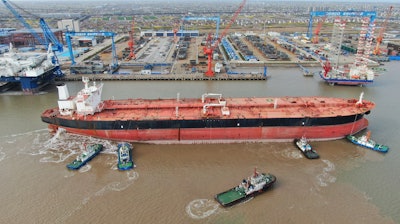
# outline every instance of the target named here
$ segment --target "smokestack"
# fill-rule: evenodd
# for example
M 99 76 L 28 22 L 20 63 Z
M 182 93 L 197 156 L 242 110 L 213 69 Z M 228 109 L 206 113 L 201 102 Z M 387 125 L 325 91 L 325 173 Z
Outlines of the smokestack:
M 67 100 L 69 97 L 69 92 L 66 84 L 64 82 L 63 84 L 57 85 L 58 92 L 59 98 L 59 100 Z

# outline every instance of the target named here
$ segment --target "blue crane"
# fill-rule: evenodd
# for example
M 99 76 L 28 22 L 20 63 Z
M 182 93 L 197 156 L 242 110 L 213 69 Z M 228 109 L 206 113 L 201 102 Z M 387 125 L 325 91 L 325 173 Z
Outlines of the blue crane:
M 48 47 L 50 42 L 51 44 L 52 42 L 53 50 L 53 51 L 57 51 L 62 52 L 63 50 L 63 45 L 60 43 L 43 18 L 39 18 L 39 22 L 41 29 L 42 29 L 44 38 L 41 37 L 26 21 L 14 8 L 15 7 L 16 7 L 24 11 L 26 10 L 24 10 L 14 4 L 13 3 L 14 7 L 10 4 L 10 2 L 6 0 L 2 0 L 3 3 L 12 13 L 24 26 L 24 27 L 30 31 L 30 32 L 40 44 L 45 46 Z M 32 15 L 38 18 L 39 17 L 32 14 L 30 15 Z
M 113 69 L 117 68 L 118 64 L 117 58 L 116 49 L 114 41 L 115 32 L 83 32 L 67 31 L 65 34 L 66 40 L 68 47 L 70 55 L 71 63 L 72 65 L 76 64 L 74 58 L 71 40 L 72 35 L 73 36 L 92 36 L 90 37 L 98 36 L 102 36 L 111 37 L 112 39 L 112 61 L 111 65 Z

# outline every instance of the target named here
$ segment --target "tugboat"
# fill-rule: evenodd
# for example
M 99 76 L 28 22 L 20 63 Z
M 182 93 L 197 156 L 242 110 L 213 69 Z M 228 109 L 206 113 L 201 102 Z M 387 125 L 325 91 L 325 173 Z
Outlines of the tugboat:
M 134 166 L 134 164 L 132 160 L 132 148 L 130 144 L 126 142 L 123 142 L 118 144 L 118 169 L 121 170 L 128 170 L 133 168 Z
M 83 166 L 101 152 L 103 148 L 103 145 L 101 144 L 93 144 L 86 147 L 85 151 L 84 151 L 79 155 L 77 157 L 74 161 L 68 164 L 67 163 L 67 168 L 74 170 L 78 170 L 79 168 Z
M 215 195 L 215 199 L 224 207 L 231 206 L 240 202 L 250 197 L 255 196 L 266 191 L 268 188 L 274 184 L 276 180 L 275 176 L 271 174 L 261 173 L 257 172 L 255 168 L 253 175 L 242 181 L 239 185 L 221 193 Z
M 295 139 L 294 142 L 295 144 L 303 154 L 306 158 L 311 159 L 318 159 L 319 157 L 319 155 L 317 153 L 311 146 L 308 142 L 306 138 L 304 136 L 300 139 Z
M 347 138 L 348 140 L 357 145 L 380 152 L 384 153 L 388 152 L 389 148 L 388 146 L 380 144 L 378 144 L 374 141 L 370 139 L 371 132 L 369 130 L 366 135 L 362 135 L 361 137 L 357 137 L 353 135 L 348 135 Z

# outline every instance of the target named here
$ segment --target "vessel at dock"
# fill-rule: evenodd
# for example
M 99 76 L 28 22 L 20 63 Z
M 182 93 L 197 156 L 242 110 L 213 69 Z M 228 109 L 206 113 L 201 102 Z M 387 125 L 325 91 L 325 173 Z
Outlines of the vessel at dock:
M 330 61 L 326 60 L 324 64 L 321 60 L 323 71 L 320 72 L 320 76 L 323 80 L 331 85 L 339 84 L 339 85 L 362 86 L 373 82 L 375 75 L 374 71 L 368 65 L 374 62 L 368 58 L 372 52 L 371 51 L 371 47 L 374 31 L 375 24 L 368 18 L 363 18 L 358 41 L 357 51 L 353 63 L 346 63 L 342 66 L 339 66 L 339 62 L 342 55 L 343 55 L 341 46 L 342 46 L 343 33 L 346 25 L 346 21 L 336 18 L 333 25 L 334 29 L 332 33 L 332 43 L 331 43 L 333 55 L 332 56 L 334 64 L 332 66 Z
M 340 85 L 361 86 L 373 83 L 375 75 L 375 72 L 371 69 L 365 66 L 360 66 L 348 65 L 341 67 L 334 67 L 330 66 L 329 60 L 323 66 L 323 71 L 320 72 L 320 77 L 326 82 L 331 85 L 336 85 L 334 84 Z
M 51 44 L 47 52 L 48 53 L 36 53 L 32 52 L 28 53 L 17 53 L 10 43 L 10 51 L 2 56 L 4 57 L 0 57 L 0 82 L 7 83 L 15 83 L 20 84 L 23 92 L 27 94 L 33 94 L 38 92 L 40 88 L 48 84 L 53 81 L 56 76 L 63 76 L 59 66 L 54 54 L 51 50 Z
M 45 110 L 41 115 L 42 122 L 48 123 L 50 130 L 55 132 L 59 128 L 64 128 L 67 132 L 112 140 L 132 142 L 166 143 L 254 142 L 267 141 L 288 141 L 302 137 L 306 132 L 309 139 L 318 139 L 322 140 L 343 138 L 350 133 L 356 133 L 368 127 L 368 121 L 364 116 L 374 108 L 375 103 L 363 99 L 363 93 L 359 99 L 350 99 L 314 96 L 315 97 L 265 97 L 225 98 L 220 94 L 203 94 L 201 98 L 179 98 L 179 94 L 176 99 L 136 99 L 114 100 L 101 100 L 101 94 L 104 83 L 95 83 L 89 86 L 89 78 L 82 77 L 85 86 L 75 97 L 70 96 L 66 85 L 57 86 L 59 93 L 58 107 Z
M 219 194 L 215 195 L 215 199 L 224 207 L 232 206 L 233 205 L 264 192 L 272 186 L 276 182 L 276 178 L 274 175 L 265 173 L 258 173 L 255 168 L 253 175 L 252 175 L 246 179 L 243 179 L 239 185 L 232 188 Z

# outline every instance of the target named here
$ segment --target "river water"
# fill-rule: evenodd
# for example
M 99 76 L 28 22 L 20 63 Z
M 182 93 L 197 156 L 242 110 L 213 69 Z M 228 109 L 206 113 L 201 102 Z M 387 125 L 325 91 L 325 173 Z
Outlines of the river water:
M 221 93 L 225 96 L 239 97 L 244 96 L 311 96 L 315 95 L 356 98 L 364 91 L 364 98 L 376 102 L 376 107 L 368 117 L 373 139 L 392 147 L 386 155 L 356 146 L 344 140 L 311 142 L 320 155 L 319 160 L 307 160 L 290 142 L 270 143 L 167 145 L 135 144 L 133 153 L 136 169 L 122 172 L 117 170 L 116 142 L 62 133 L 51 135 L 40 119 L 40 113 L 47 108 L 57 106 L 57 90 L 51 85 L 44 94 L 33 96 L 23 96 L 11 93 L 0 95 L 0 173 L 1 177 L 0 192 L 0 223 L 208 223 L 372 223 L 400 223 L 400 157 L 399 146 L 400 108 L 398 96 L 400 62 L 389 62 L 384 67 L 388 70 L 367 87 L 329 86 L 318 77 L 303 77 L 299 68 L 268 68 L 269 79 L 264 81 L 106 81 L 102 98 L 175 98 L 179 92 L 180 97 L 199 97 L 206 92 Z M 277 176 L 277 181 L 272 189 L 252 199 L 229 208 L 221 208 L 214 199 L 214 195 L 236 185 L 245 177 L 250 176 L 255 166 L 261 172 L 269 172 Z M 86 143 L 103 143 L 106 149 L 87 165 L 76 171 L 70 171 L 65 166 L 76 157 Z M 68 82 L 71 95 L 83 87 L 81 82 Z

